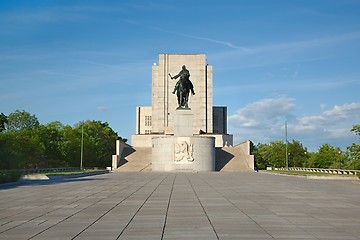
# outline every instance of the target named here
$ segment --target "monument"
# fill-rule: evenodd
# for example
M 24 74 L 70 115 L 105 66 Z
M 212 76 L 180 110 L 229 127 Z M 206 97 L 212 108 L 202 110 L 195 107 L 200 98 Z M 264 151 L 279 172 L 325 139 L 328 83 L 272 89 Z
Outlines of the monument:
M 173 77 L 169 74 L 171 79 L 181 78 L 176 84 L 172 93 L 177 93 L 177 98 L 178 106 L 175 111 L 174 118 L 174 136 L 161 136 L 152 138 L 152 171 L 215 171 L 215 137 L 208 137 L 194 136 L 193 131 L 194 114 L 189 106 L 189 94 L 195 95 L 194 87 L 190 79 L 190 73 L 184 64 L 179 74 Z
M 191 171 L 195 172 L 206 171 L 253 171 L 253 154 L 251 156 L 250 139 L 233 147 L 233 136 L 227 133 L 227 108 L 223 106 L 213 106 L 212 97 L 213 93 L 212 88 L 213 79 L 212 74 L 212 66 L 206 63 L 206 54 L 159 54 L 158 62 L 152 65 L 152 106 L 136 106 L 136 133 L 131 136 L 131 145 L 124 144 L 117 140 L 116 154 L 112 156 L 112 169 L 119 171 Z
M 193 114 L 193 123 L 191 129 L 192 135 L 199 136 L 208 136 L 215 137 L 215 143 L 216 147 L 222 147 L 227 144 L 233 146 L 233 136 L 227 133 L 227 108 L 223 106 L 213 106 L 212 101 L 212 66 L 206 63 L 206 54 L 159 54 L 158 63 L 154 63 L 152 67 L 152 106 L 136 106 L 136 132 L 132 137 L 131 145 L 135 147 L 152 147 L 152 138 L 160 136 L 174 135 L 175 127 L 175 116 L 176 110 L 180 105 L 184 109 L 186 104 L 179 104 L 179 98 L 177 98 L 179 82 L 190 80 L 190 92 L 185 102 L 190 103 L 190 107 Z M 172 73 L 180 73 L 172 77 Z

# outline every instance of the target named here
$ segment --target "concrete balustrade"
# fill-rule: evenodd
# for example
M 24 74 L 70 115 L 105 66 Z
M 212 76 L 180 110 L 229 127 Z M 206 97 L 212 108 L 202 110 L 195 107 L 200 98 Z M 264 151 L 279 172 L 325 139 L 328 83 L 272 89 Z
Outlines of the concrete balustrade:
M 355 175 L 360 172 L 360 170 L 356 170 L 340 169 L 331 169 L 313 168 L 312 168 L 294 167 L 289 167 L 288 169 L 284 168 L 276 168 L 279 170 L 287 170 L 298 171 L 311 172 L 328 173 L 333 174 L 350 175 Z

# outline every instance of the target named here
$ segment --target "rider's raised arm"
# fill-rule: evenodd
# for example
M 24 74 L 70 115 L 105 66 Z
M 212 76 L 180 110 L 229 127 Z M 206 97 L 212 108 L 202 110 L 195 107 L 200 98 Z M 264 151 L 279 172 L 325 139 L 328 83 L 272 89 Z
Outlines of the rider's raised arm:
M 180 73 L 172 77 L 172 79 L 176 79 L 181 75 L 181 71 Z

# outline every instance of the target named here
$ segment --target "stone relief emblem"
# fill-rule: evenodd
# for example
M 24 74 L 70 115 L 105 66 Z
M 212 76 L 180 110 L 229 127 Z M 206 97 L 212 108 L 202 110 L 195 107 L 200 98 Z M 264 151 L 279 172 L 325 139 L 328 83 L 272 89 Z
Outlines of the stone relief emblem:
M 189 144 L 185 141 L 184 141 L 180 143 L 175 143 L 175 161 L 178 162 L 179 162 L 183 160 L 187 160 L 188 162 L 192 162 L 194 161 L 193 154 L 193 144 Z

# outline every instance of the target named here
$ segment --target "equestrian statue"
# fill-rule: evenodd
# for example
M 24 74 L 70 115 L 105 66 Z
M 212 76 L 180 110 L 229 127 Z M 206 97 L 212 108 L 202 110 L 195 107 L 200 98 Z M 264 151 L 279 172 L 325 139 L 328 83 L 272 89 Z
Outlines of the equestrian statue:
M 195 94 L 193 87 L 194 88 L 192 83 L 190 80 L 190 74 L 185 65 L 183 65 L 181 71 L 176 75 L 172 77 L 169 72 L 170 79 L 176 79 L 180 77 L 180 79 L 178 80 L 172 93 L 175 94 L 176 92 L 177 96 L 178 104 L 178 108 L 176 109 L 183 109 L 181 108 L 187 109 L 189 108 L 188 104 L 189 96 L 190 91 L 194 96 Z

